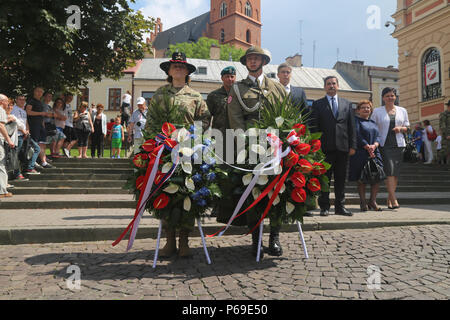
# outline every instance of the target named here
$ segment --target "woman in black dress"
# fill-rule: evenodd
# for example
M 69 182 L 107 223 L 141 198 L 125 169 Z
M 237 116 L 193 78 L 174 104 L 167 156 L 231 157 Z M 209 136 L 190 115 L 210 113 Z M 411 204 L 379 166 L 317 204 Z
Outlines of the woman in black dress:
M 369 210 L 378 211 L 383 211 L 377 206 L 376 199 L 378 193 L 380 184 L 378 183 L 371 186 L 371 196 L 369 202 L 367 202 L 365 197 L 366 193 L 366 185 L 361 182 L 360 179 L 361 173 L 365 165 L 370 158 L 374 158 L 378 165 L 383 166 L 383 164 L 380 152 L 378 148 L 380 144 L 380 137 L 378 127 L 375 122 L 369 119 L 373 110 L 372 103 L 367 100 L 363 100 L 358 105 L 356 110 L 358 115 L 355 117 L 357 141 L 357 149 L 355 155 L 350 158 L 349 181 L 356 181 L 357 183 L 361 206 L 361 211 L 365 212 Z

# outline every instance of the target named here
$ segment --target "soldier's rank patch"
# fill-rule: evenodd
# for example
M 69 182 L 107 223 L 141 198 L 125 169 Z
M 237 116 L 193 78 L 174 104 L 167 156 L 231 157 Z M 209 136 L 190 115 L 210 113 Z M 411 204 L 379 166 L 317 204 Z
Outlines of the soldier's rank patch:
M 229 96 L 228 99 L 227 103 L 230 104 L 231 104 L 232 100 L 233 100 L 232 96 Z

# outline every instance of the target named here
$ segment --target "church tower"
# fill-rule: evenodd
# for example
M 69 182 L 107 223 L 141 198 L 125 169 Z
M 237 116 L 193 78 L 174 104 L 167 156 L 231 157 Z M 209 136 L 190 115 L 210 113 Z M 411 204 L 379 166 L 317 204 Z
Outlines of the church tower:
M 210 21 L 208 31 L 208 37 L 218 39 L 220 44 L 230 44 L 245 50 L 254 45 L 261 46 L 261 0 L 211 0 Z

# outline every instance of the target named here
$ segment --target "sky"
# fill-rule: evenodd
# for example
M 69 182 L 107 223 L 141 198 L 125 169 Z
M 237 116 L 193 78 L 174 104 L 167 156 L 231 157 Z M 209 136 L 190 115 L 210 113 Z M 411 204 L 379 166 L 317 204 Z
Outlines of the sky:
M 394 30 L 393 26 L 385 27 L 386 21 L 393 20 L 391 16 L 396 10 L 396 1 L 390 0 L 261 0 L 262 28 L 262 47 L 269 49 L 273 57 L 272 64 L 279 64 L 283 62 L 288 57 L 300 52 L 303 56 L 303 63 L 305 67 L 332 68 L 337 61 L 350 62 L 354 60 L 362 60 L 367 65 L 385 67 L 389 65 L 398 66 L 398 47 L 397 40 L 390 35 Z M 163 23 L 163 31 L 205 13 L 210 10 L 210 0 L 137 0 L 131 7 L 137 10 L 141 10 L 145 16 L 160 17 Z M 316 50 L 314 54 L 314 42 Z M 302 38 L 302 48 L 300 45 Z

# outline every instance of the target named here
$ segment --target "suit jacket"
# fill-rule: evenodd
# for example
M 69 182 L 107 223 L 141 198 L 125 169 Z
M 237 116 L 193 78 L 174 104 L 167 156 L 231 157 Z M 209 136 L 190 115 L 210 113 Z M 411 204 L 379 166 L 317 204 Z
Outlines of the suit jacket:
M 321 139 L 322 149 L 325 153 L 336 151 L 348 152 L 351 147 L 356 150 L 357 146 L 354 111 L 349 101 L 342 98 L 338 98 L 338 114 L 337 119 L 333 113 L 327 97 L 315 101 L 312 106 L 311 122 L 311 132 L 322 132 L 323 134 Z
M 305 91 L 302 88 L 298 87 L 291 86 L 291 93 L 290 91 L 292 101 L 296 104 L 303 107 L 304 108 L 308 108 L 307 99 Z

